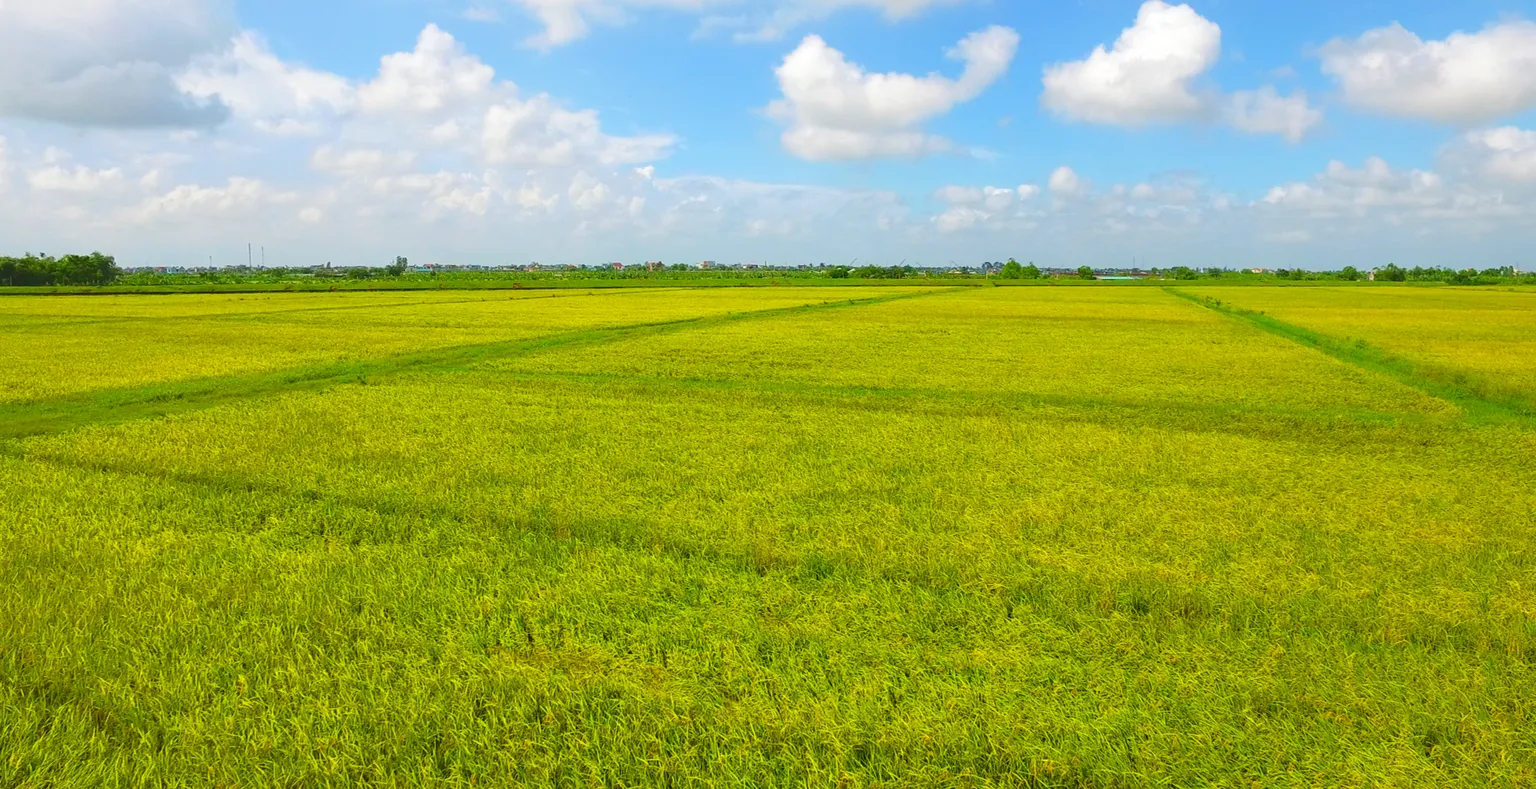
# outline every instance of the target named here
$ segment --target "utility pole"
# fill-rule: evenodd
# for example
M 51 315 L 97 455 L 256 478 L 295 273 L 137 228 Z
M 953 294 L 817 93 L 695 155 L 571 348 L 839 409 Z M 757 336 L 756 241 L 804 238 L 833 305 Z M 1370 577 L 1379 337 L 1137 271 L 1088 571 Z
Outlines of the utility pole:
M 262 265 L 264 269 L 266 267 L 265 260 L 265 250 L 264 245 L 261 248 Z
M 252 250 L 252 244 L 248 241 L 248 268 L 253 267 Z

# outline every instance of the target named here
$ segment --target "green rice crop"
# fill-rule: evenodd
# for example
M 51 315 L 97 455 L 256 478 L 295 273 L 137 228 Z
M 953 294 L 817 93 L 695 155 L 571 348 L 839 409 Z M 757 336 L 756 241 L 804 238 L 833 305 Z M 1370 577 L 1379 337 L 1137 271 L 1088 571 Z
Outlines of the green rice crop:
M 1529 482 L 1536 437 L 1528 420 L 1480 421 L 1406 377 L 1383 375 L 1157 288 L 1036 289 L 642 292 L 535 302 L 443 302 L 217 318 L 257 334 L 274 325 L 447 333 L 442 348 L 355 346 L 357 376 L 301 387 L 238 373 L 184 390 L 182 408 L 124 416 L 114 406 L 165 385 L 145 378 L 93 396 L 94 372 L 60 385 L 70 396 L 0 405 L 0 425 L 58 413 L 0 440 L 0 786 L 54 786 L 1410 786 L 1526 786 L 1536 782 L 1536 495 Z

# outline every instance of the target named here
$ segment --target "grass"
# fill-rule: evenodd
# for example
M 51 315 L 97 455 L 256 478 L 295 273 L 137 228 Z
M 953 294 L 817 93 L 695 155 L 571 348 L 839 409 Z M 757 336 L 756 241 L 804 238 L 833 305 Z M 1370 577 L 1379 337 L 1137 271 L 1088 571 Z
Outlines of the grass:
M 341 310 L 210 318 L 161 315 L 143 322 L 340 326 L 356 332 L 447 331 L 424 347 L 357 346 L 348 370 L 259 359 L 272 349 L 250 341 L 228 351 L 255 357 L 224 378 L 144 376 L 105 388 L 92 364 L 55 385 L 60 394 L 0 405 L 0 786 L 1148 786 L 1524 786 L 1536 781 L 1536 499 L 1528 471 L 1536 437 L 1521 413 L 1493 419 L 1391 371 L 1156 288 L 996 289 L 840 292 L 787 303 L 776 290 L 576 296 L 541 304 L 431 302 Z M 242 308 L 207 302 L 201 310 L 224 317 Z M 76 325 L 79 333 L 119 331 L 106 322 Z

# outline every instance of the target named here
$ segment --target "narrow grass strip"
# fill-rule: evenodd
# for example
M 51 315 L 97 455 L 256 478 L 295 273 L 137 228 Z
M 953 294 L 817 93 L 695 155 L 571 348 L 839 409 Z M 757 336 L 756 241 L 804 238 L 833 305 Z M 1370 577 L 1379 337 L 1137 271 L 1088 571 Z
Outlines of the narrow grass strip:
M 1373 373 L 1383 375 L 1428 395 L 1449 402 L 1461 409 L 1469 421 L 1530 424 L 1536 420 L 1536 405 L 1519 396 L 1498 392 L 1494 386 L 1465 371 L 1450 370 L 1420 363 L 1395 355 L 1361 340 L 1344 340 L 1279 320 L 1262 312 L 1241 308 L 1208 296 L 1198 296 L 1176 288 L 1163 288 L 1170 294 L 1266 332 L 1317 350 L 1335 359 Z
M 338 384 L 359 383 L 407 372 L 456 369 L 491 359 L 514 357 L 554 348 L 615 342 L 638 336 L 705 328 L 734 322 L 794 315 L 820 310 L 864 306 L 955 291 L 951 288 L 753 311 L 590 329 L 529 339 L 455 346 L 374 359 L 324 364 L 258 374 L 174 382 L 134 388 L 87 393 L 0 407 L 0 440 L 60 432 L 85 425 L 129 421 L 206 408 L 229 401 L 256 397 L 277 392 L 321 389 Z

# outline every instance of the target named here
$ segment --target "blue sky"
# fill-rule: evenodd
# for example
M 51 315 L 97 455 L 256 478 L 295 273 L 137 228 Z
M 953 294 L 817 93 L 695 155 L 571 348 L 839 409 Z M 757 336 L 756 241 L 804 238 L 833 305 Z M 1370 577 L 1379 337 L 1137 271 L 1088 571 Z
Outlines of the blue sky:
M 1054 265 L 1149 263 L 1235 266 L 1536 265 L 1536 28 L 1530 3 L 1119 2 L 1026 3 L 997 0 L 296 0 L 22 0 L 0 6 L 0 224 L 9 252 L 99 247 L 134 265 L 239 260 L 247 241 L 267 246 L 273 263 L 378 262 L 406 253 L 419 260 L 486 262 L 719 259 L 798 263 L 849 259 L 972 263 L 1012 256 Z

